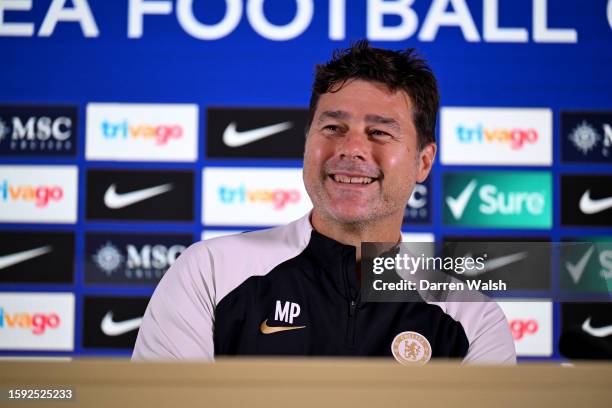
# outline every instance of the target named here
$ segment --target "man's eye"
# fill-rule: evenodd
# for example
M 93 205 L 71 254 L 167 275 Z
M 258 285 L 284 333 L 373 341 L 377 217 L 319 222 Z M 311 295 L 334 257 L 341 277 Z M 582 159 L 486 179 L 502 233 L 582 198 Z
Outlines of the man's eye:
M 340 127 L 336 125 L 328 125 L 324 126 L 323 130 L 330 133 L 336 133 L 341 131 Z
M 381 130 L 375 129 L 373 131 L 372 129 L 369 133 L 370 136 L 379 137 L 390 136 L 392 136 L 388 133 Z

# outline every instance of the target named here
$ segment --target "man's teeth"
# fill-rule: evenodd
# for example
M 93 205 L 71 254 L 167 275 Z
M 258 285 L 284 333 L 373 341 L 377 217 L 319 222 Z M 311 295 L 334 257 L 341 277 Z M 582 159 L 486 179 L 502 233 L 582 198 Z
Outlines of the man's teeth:
M 334 175 L 333 177 L 336 182 L 354 184 L 370 184 L 373 180 L 372 178 L 366 177 L 352 177 L 341 175 Z

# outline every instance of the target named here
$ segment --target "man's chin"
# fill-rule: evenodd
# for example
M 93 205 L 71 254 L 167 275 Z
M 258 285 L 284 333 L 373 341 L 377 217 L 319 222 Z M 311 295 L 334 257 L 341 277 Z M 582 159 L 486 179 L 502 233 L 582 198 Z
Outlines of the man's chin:
M 351 225 L 355 225 L 367 223 L 376 222 L 378 217 L 370 211 L 360 211 L 354 208 L 349 209 L 345 209 L 341 210 L 335 209 L 332 213 L 333 218 L 338 222 L 344 224 Z

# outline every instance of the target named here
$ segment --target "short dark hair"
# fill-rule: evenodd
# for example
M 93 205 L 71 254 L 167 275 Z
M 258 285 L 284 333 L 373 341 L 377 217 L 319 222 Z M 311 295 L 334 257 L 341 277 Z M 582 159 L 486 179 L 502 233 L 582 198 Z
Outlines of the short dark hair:
M 413 107 L 413 120 L 417 133 L 419 151 L 428 144 L 435 142 L 435 130 L 439 101 L 439 93 L 436 78 L 425 60 L 420 57 L 414 48 L 409 48 L 403 51 L 394 51 L 371 47 L 367 40 L 360 40 L 346 49 L 339 49 L 335 51 L 330 61 L 316 66 L 315 78 L 310 99 L 308 129 L 311 125 L 320 95 L 329 92 L 336 86 L 340 85 L 334 92 L 340 89 L 349 79 L 360 79 L 385 84 L 391 91 L 402 90 L 409 94 Z

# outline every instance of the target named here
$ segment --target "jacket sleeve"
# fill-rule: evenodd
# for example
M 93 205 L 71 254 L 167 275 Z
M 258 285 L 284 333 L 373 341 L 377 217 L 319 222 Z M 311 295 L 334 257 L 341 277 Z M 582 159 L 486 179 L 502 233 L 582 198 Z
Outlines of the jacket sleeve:
M 463 361 L 464 364 L 481 364 L 512 365 L 516 364 L 516 353 L 513 338 L 506 317 L 498 304 L 493 301 L 481 303 L 479 318 L 476 320 L 478 324 L 471 327 L 468 334 L 470 345 L 466 356 Z
M 215 293 L 212 258 L 203 244 L 198 242 L 185 250 L 166 273 L 156 288 L 144 315 L 131 360 L 197 360 L 214 361 L 214 345 L 213 338 L 215 299 Z

